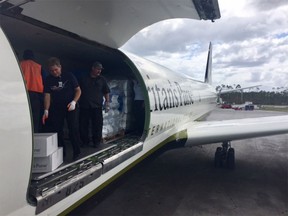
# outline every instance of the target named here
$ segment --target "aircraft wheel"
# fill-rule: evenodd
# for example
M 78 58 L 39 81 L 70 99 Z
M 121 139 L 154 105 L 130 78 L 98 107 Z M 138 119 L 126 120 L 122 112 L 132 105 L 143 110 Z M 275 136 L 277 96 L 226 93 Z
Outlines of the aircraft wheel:
M 230 148 L 228 151 L 227 158 L 227 167 L 230 169 L 234 169 L 235 165 L 235 153 L 234 148 Z
M 222 147 L 217 147 L 215 154 L 214 161 L 214 166 L 217 168 L 222 166 Z

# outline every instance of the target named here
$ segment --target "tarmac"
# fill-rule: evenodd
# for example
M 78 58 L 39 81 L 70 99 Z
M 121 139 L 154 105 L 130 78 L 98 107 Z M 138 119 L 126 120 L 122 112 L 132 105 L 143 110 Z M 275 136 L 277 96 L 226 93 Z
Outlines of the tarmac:
M 288 215 L 288 134 L 236 141 L 232 141 L 232 145 L 235 150 L 235 169 L 219 168 L 214 168 L 214 156 L 216 148 L 222 144 L 217 144 L 172 149 L 152 156 L 145 160 L 101 192 L 90 199 L 73 211 L 68 215 L 127 216 L 206 216 L 212 215 L 228 216 L 281 216 Z M 255 110 L 251 111 L 238 111 L 217 109 L 208 116 L 206 120 L 213 120 L 257 117 L 275 115 L 284 115 L 288 113 Z

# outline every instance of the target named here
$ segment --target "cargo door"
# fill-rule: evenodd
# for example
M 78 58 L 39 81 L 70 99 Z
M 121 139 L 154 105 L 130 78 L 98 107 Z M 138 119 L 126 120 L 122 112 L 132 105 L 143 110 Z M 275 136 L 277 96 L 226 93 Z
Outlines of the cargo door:
M 7 0 L 2 5 L 2 11 L 6 13 L 14 13 L 23 15 L 62 29 L 73 33 L 85 38 L 95 41 L 113 48 L 118 48 L 126 42 L 135 34 L 142 29 L 148 26 L 165 19 L 182 18 L 212 20 L 220 18 L 220 13 L 217 0 L 209 0 L 205 1 L 199 0 L 147 0 L 143 1 L 135 0 L 99 0 L 95 1 L 87 0 L 63 0 L 59 1 L 37 0 Z
M 32 158 L 32 133 L 31 118 L 26 90 L 19 66 L 12 49 L 8 41 L 1 28 L 0 29 L 0 66 L 1 70 L 0 75 L 0 86 L 1 90 L 0 105 L 0 141 L 1 145 L 0 158 L 1 187 L 0 190 L 0 215 L 7 215 L 15 210 L 25 206 L 27 203 L 26 195 L 29 182 Z

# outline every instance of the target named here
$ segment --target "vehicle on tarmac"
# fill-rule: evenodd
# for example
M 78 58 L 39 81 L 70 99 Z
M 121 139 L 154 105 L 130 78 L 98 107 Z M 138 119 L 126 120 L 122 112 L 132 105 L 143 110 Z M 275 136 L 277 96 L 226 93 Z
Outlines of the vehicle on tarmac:
M 221 105 L 221 108 L 224 109 L 231 109 L 232 107 L 232 105 L 230 104 L 225 103 Z

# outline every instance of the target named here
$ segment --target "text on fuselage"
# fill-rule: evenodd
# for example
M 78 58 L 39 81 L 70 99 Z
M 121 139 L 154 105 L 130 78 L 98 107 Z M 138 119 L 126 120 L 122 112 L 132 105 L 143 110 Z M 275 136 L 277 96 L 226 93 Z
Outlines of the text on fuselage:
M 150 87 L 150 86 L 147 87 L 148 93 L 152 96 L 154 103 L 154 108 L 151 109 L 150 112 L 156 111 L 160 111 L 168 109 L 177 107 L 182 106 L 190 105 L 194 103 L 193 99 L 192 94 L 189 90 L 183 90 L 178 82 L 171 82 L 168 80 L 169 85 L 167 86 L 161 86 L 156 84 Z

